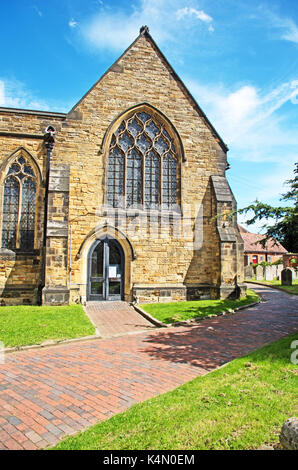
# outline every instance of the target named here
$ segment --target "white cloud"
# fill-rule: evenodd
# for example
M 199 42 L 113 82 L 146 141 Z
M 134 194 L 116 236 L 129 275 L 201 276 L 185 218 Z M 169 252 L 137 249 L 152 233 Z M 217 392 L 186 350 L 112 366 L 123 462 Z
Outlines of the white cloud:
M 44 102 L 38 99 L 28 90 L 25 87 L 21 82 L 14 80 L 8 80 L 0 79 L 0 106 L 5 107 L 10 107 L 30 109 L 46 110 L 49 109 L 48 105 Z
M 242 86 L 234 91 L 227 90 L 224 86 L 207 86 L 188 80 L 187 84 L 199 103 L 207 114 L 210 119 L 229 146 L 241 151 L 242 158 L 246 158 L 245 151 L 249 149 L 249 158 L 258 161 L 276 161 L 281 157 L 277 150 L 284 146 L 298 146 L 298 138 L 297 129 L 292 130 L 283 125 L 284 116 L 277 112 L 287 102 L 292 103 L 293 95 L 292 82 L 283 83 L 273 90 L 266 93 L 263 93 L 255 87 L 251 85 Z
M 137 5 L 133 5 L 131 13 L 124 12 L 124 11 L 101 8 L 100 12 L 94 15 L 83 24 L 80 24 L 80 30 L 85 40 L 94 47 L 100 49 L 104 48 L 115 51 L 123 50 L 126 47 L 137 37 L 140 27 L 145 24 L 149 26 L 150 32 L 156 41 L 160 44 L 167 42 L 175 42 L 181 28 L 179 24 L 182 19 L 186 20 L 192 17 L 193 18 L 201 21 L 207 25 L 210 32 L 215 31 L 212 23 L 213 19 L 202 10 L 186 7 L 180 8 L 185 0 L 173 0 L 169 2 L 166 0 L 140 0 Z
M 287 113 L 291 105 L 290 111 L 298 113 L 298 106 L 293 99 L 293 82 L 282 83 L 272 90 L 267 91 L 261 90 L 252 85 L 243 85 L 231 91 L 222 85 L 203 85 L 193 81 L 187 81 L 187 85 L 217 130 L 229 147 L 228 160 L 231 165 L 231 170 L 226 173 L 238 202 L 238 208 L 245 207 L 256 199 L 275 205 L 281 205 L 279 199 L 285 191 L 284 182 L 293 175 L 294 162 L 298 160 L 298 124 L 289 125 Z M 264 223 L 263 221 L 249 227 L 249 230 L 258 231 Z M 249 218 L 246 214 L 239 218 L 241 223 Z M 282 108 L 285 104 L 288 108 Z
M 87 41 L 97 48 L 104 48 L 114 50 L 122 50 L 126 47 L 137 37 L 140 27 L 146 24 L 150 27 L 150 31 L 156 40 L 160 42 L 170 38 L 170 34 L 164 26 L 164 24 L 168 19 L 167 15 L 164 15 L 165 6 L 168 10 L 168 3 L 164 0 L 141 0 L 140 6 L 133 9 L 132 13 L 128 14 L 120 11 L 102 11 L 94 16 L 80 27 L 83 35 Z
M 68 24 L 70 28 L 76 28 L 74 27 L 78 26 L 78 22 L 73 19 L 71 19 Z
M 67 112 L 73 107 L 73 100 L 69 101 L 69 102 L 52 99 L 50 101 L 41 99 L 37 96 L 37 93 L 30 90 L 21 82 L 17 80 L 0 77 L 0 106 L 2 107 L 27 109 L 34 110 L 38 110 L 62 112 Z
M 282 35 L 282 39 L 283 39 L 296 43 L 298 43 L 298 28 L 296 24 L 291 20 L 288 20 L 286 25 L 285 26 L 286 30 L 284 34 Z
M 292 18 L 284 17 L 279 16 L 264 8 L 264 14 L 269 20 L 272 27 L 280 30 L 280 39 L 286 40 L 291 42 L 298 43 L 298 26 Z
M 197 10 L 193 8 L 189 7 L 186 7 L 179 9 L 176 11 L 176 15 L 179 20 L 188 16 L 193 16 L 202 21 L 205 22 L 209 23 L 213 21 L 213 18 L 207 14 L 202 10 Z
M 7 96 L 5 86 L 5 84 L 3 80 L 0 80 L 0 106 L 6 107 L 16 107 L 18 103 L 18 102 L 16 99 L 9 96 Z
M 38 15 L 38 16 L 42 17 L 43 15 L 41 11 L 39 10 L 37 6 L 33 6 L 34 9 Z

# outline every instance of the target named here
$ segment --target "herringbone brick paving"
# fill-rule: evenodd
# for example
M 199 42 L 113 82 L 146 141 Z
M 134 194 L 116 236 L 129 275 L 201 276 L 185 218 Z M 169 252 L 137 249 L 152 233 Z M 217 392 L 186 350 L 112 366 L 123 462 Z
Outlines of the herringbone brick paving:
M 185 327 L 181 326 L 130 335 L 63 345 L 36 350 L 22 351 L 6 355 L 4 364 L 0 366 L 0 449 L 33 449 L 42 448 L 55 443 L 64 436 L 76 432 L 126 409 L 133 404 L 170 390 L 231 360 L 297 330 L 297 297 L 261 286 L 252 287 L 267 298 L 267 302 L 233 315 L 208 319 L 200 323 Z

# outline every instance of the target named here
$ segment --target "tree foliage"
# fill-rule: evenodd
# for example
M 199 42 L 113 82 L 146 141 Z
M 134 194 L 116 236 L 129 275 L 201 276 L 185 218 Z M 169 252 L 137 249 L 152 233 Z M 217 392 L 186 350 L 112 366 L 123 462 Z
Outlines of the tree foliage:
M 279 241 L 289 252 L 296 253 L 298 252 L 298 162 L 295 166 L 293 179 L 287 180 L 285 184 L 289 185 L 289 190 L 279 199 L 282 201 L 293 202 L 293 205 L 282 206 L 274 207 L 268 204 L 263 203 L 257 200 L 252 204 L 238 211 L 241 213 L 246 213 L 250 211 L 254 213 L 253 217 L 246 221 L 246 224 L 250 225 L 254 223 L 258 220 L 264 220 L 274 219 L 274 223 L 270 225 L 267 222 L 265 225 L 266 231 L 264 235 L 264 239 L 260 242 L 264 245 L 269 238 L 273 238 Z

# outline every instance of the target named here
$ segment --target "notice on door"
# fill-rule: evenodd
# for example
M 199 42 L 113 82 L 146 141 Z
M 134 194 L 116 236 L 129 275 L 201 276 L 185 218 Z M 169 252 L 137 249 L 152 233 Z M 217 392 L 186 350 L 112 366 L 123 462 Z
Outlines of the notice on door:
M 109 266 L 109 278 L 113 278 L 117 277 L 117 266 Z

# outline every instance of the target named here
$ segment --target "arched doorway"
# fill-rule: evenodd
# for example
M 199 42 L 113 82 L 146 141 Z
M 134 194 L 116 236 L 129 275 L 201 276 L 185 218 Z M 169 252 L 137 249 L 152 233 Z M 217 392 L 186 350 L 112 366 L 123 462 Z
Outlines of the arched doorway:
M 122 300 L 124 291 L 124 253 L 121 246 L 116 239 L 108 235 L 107 235 L 95 241 L 91 248 L 88 257 L 88 271 L 87 294 L 87 300 L 96 300 L 100 301 L 107 300 Z

